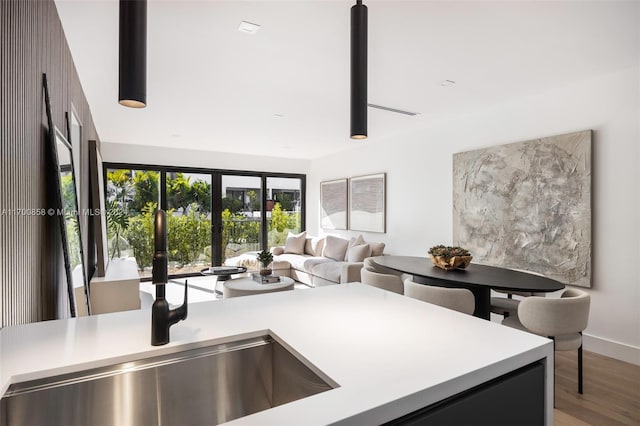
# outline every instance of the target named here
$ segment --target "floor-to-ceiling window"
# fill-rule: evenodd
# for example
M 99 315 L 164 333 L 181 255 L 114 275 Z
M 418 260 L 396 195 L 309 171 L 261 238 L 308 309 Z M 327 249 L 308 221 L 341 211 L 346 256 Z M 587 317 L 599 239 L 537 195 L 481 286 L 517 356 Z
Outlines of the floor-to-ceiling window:
M 153 256 L 153 224 L 155 212 L 160 204 L 160 186 L 160 171 L 128 168 L 119 168 L 106 167 L 106 196 L 108 252 L 110 258 L 135 257 L 142 277 L 151 276 L 151 268 Z
M 269 225 L 267 246 L 270 248 L 274 246 L 284 245 L 287 236 L 289 232 L 296 234 L 302 230 L 302 180 L 299 178 L 277 177 L 267 177 L 266 181 L 267 195 L 267 216 Z
M 166 172 L 166 200 L 169 272 L 171 274 L 183 274 L 196 273 L 205 267 L 211 265 L 212 245 L 211 237 L 212 235 L 211 216 L 212 199 L 211 174 L 202 174 L 175 172 Z
M 155 212 L 160 207 L 167 212 L 169 275 L 176 276 L 197 274 L 205 267 L 222 264 L 226 258 L 283 244 L 289 232 L 297 233 L 304 229 L 304 198 L 305 176 L 274 173 L 214 170 L 161 166 L 151 166 L 105 163 L 105 175 L 109 257 L 136 257 L 141 277 L 150 278 L 153 255 L 153 224 Z
M 222 210 L 220 214 L 222 221 L 222 260 L 251 251 L 261 250 L 262 222 L 262 193 L 261 176 L 222 175 Z

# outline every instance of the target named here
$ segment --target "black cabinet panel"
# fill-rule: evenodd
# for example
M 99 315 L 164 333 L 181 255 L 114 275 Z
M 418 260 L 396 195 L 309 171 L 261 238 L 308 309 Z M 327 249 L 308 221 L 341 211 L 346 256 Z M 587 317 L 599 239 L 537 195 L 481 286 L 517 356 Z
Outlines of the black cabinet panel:
M 407 425 L 416 426 L 420 425 L 465 426 L 471 425 L 476 426 L 510 426 L 543 425 L 545 418 L 545 365 L 543 361 L 539 361 L 438 403 L 424 408 L 388 423 L 388 425 Z

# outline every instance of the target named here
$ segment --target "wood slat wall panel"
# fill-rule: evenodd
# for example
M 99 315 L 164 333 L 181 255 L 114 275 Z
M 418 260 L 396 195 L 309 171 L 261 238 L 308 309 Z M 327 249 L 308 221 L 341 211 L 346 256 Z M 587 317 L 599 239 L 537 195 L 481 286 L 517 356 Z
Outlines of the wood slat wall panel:
M 7 213 L 12 210 L 49 208 L 53 202 L 51 182 L 47 174 L 53 171 L 49 168 L 46 141 L 46 117 L 42 84 L 42 74 L 47 73 L 54 124 L 66 134 L 65 112 L 71 112 L 72 103 L 82 123 L 82 143 L 84 152 L 89 139 L 98 139 L 92 117 L 73 62 L 53 0 L 1 0 L 0 5 L 0 249 L 0 327 L 68 316 L 68 309 L 60 308 L 60 301 L 64 299 L 64 271 L 57 218 L 46 216 L 24 216 Z M 78 178 L 88 188 L 88 160 L 83 156 Z M 88 208 L 88 197 L 84 197 L 80 209 Z M 83 235 L 85 254 L 89 244 L 87 236 Z M 87 217 L 82 217 L 83 227 L 87 228 Z

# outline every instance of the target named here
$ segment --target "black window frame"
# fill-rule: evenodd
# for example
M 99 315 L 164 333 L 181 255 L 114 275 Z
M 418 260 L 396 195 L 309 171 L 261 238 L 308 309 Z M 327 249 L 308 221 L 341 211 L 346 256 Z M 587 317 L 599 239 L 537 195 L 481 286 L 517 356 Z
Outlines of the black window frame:
M 268 245 L 267 207 L 267 177 L 300 179 L 300 213 L 301 217 L 300 232 L 306 231 L 306 174 L 279 172 L 253 171 L 229 169 L 209 168 L 182 166 L 174 166 L 117 162 L 103 162 L 103 171 L 104 193 L 107 194 L 107 170 L 117 169 L 151 171 L 160 172 L 159 205 L 162 210 L 167 210 L 167 200 L 166 181 L 168 173 L 207 174 L 211 176 L 212 193 L 211 198 L 211 235 L 212 253 L 211 260 L 212 264 L 216 262 L 213 251 L 221 247 L 222 223 L 214 223 L 213 216 L 214 211 L 222 211 L 221 206 L 222 201 L 221 184 L 222 175 L 259 177 L 261 182 L 261 239 L 261 248 L 265 249 Z M 202 275 L 198 273 L 186 273 L 184 274 L 171 274 L 168 278 L 175 279 L 192 277 Z M 152 277 L 140 277 L 141 282 L 151 281 Z

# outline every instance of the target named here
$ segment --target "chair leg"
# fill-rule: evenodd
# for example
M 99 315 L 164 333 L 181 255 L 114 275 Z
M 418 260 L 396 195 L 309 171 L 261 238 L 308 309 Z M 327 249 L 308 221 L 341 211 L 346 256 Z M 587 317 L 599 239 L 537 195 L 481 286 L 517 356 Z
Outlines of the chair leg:
M 583 350 L 582 343 L 578 349 L 578 389 L 580 394 L 583 394 Z
M 552 375 L 553 379 L 552 386 L 553 391 L 554 389 L 554 398 L 553 407 L 555 410 L 556 406 L 555 404 L 556 400 L 555 381 L 556 356 L 556 353 L 555 348 L 556 344 L 555 339 L 553 336 L 546 336 L 553 341 L 553 355 L 554 371 Z

